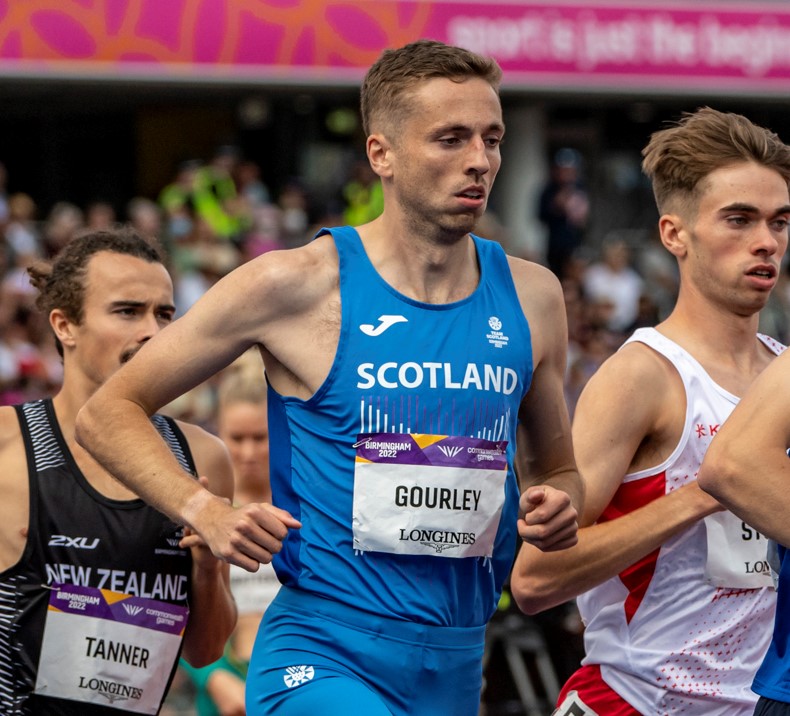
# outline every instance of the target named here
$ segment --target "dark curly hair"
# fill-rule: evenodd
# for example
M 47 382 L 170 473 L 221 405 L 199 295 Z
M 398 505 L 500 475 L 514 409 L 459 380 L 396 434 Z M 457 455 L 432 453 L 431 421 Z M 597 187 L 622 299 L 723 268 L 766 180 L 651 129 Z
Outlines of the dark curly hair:
M 162 250 L 155 240 L 142 237 L 128 226 L 117 229 L 96 231 L 80 235 L 71 240 L 51 262 L 38 262 L 27 268 L 31 283 L 40 292 L 35 302 L 38 309 L 48 316 L 52 310 L 59 308 L 73 322 L 79 324 L 83 319 L 85 288 L 85 278 L 89 261 L 95 254 L 104 251 L 132 256 L 153 263 L 164 263 Z M 59 355 L 63 355 L 62 346 L 56 337 L 56 345 Z

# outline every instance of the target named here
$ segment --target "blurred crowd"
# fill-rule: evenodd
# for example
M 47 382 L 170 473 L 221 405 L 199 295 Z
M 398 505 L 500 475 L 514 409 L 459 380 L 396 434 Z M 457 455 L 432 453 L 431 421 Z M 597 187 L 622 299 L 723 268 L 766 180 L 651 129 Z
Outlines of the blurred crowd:
M 52 257 L 77 233 L 128 222 L 143 234 L 157 237 L 165 247 L 174 281 L 177 310 L 182 314 L 216 281 L 242 263 L 266 251 L 303 245 L 320 226 L 365 223 L 382 211 L 380 186 L 364 160 L 353 166 L 332 207 L 318 206 L 298 179 L 285 182 L 275 196 L 262 180 L 260 166 L 242 156 L 235 146 L 219 146 L 210 158 L 187 160 L 175 168 L 172 179 L 156 197 L 132 197 L 121 211 L 101 200 L 82 207 L 68 201 L 57 202 L 43 216 L 34 197 L 22 192 L 9 193 L 6 169 L 0 163 L 0 230 L 5 238 L 0 256 L 0 404 L 10 404 L 51 394 L 60 382 L 61 366 L 44 317 L 35 310 L 35 294 L 27 279 L 26 266 Z M 644 237 L 634 241 L 634 231 L 612 232 L 596 246 L 587 241 L 585 233 L 592 207 L 584 183 L 581 153 L 564 147 L 554 155 L 550 177 L 532 209 L 547 230 L 545 255 L 527 257 L 545 263 L 562 281 L 568 318 L 569 342 L 566 394 L 571 414 L 586 380 L 635 328 L 654 325 L 666 317 L 679 290 L 675 260 L 661 245 L 654 227 L 645 227 Z M 784 343 L 790 338 L 790 275 L 786 263 L 779 285 L 761 319 L 761 329 Z M 175 415 L 211 427 L 216 406 L 215 390 L 210 386 L 182 397 L 171 408 Z M 477 233 L 500 241 L 510 250 L 508 232 L 491 211 L 485 217 Z
M 626 230 L 611 230 L 597 246 L 590 245 L 586 238 L 590 215 L 596 208 L 591 203 L 584 176 L 584 162 L 580 151 L 564 146 L 558 150 L 552 159 L 550 175 L 538 198 L 537 216 L 546 229 L 546 263 L 560 279 L 564 290 L 569 335 L 568 358 L 565 391 L 571 417 L 578 397 L 587 381 L 607 357 L 613 353 L 635 329 L 655 325 L 667 317 L 675 304 L 679 283 L 676 260 L 661 244 L 657 225 L 645 226 L 642 231 Z M 760 317 L 760 330 L 786 344 L 790 337 L 790 265 L 785 257 L 777 287 Z
M 261 179 L 260 166 L 242 156 L 235 146 L 219 146 L 210 158 L 186 160 L 174 169 L 171 181 L 154 197 L 131 197 L 122 210 L 100 199 L 82 207 L 68 201 L 58 202 L 44 213 L 34 197 L 24 192 L 9 192 L 6 168 L 0 163 L 0 231 L 4 238 L 0 258 L 0 404 L 11 404 L 52 394 L 61 381 L 61 366 L 45 318 L 35 310 L 35 293 L 27 278 L 26 268 L 37 261 L 50 259 L 78 233 L 129 223 L 142 235 L 155 237 L 163 244 L 173 278 L 178 313 L 183 313 L 214 283 L 237 266 L 269 250 L 295 247 L 308 241 L 321 225 L 360 224 L 377 216 L 382 207 L 378 184 L 365 162 L 353 167 L 331 207 L 318 206 L 297 178 L 283 182 L 275 196 Z M 214 401 L 197 391 L 172 408 L 183 417 L 204 424 L 213 420 Z

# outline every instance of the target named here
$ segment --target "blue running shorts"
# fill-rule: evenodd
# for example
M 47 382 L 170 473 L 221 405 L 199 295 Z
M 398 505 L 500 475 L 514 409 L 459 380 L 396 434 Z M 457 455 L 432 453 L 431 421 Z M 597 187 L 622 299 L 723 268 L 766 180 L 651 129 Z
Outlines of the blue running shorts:
M 297 589 L 282 587 L 266 612 L 257 636 L 247 676 L 246 707 L 248 716 L 449 716 L 477 716 L 480 704 L 485 627 L 460 628 L 431 626 L 377 616 Z

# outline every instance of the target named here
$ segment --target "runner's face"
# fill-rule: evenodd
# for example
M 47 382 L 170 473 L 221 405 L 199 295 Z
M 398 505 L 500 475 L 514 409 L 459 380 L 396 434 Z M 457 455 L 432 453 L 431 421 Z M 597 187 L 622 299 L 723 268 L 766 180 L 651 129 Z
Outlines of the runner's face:
M 394 139 L 390 151 L 394 191 L 398 205 L 409 226 L 430 236 L 437 235 L 448 240 L 456 240 L 466 235 L 484 213 L 493 184 L 501 163 L 500 145 L 504 132 L 500 101 L 494 89 L 484 79 L 474 78 L 458 83 L 441 77 L 422 83 L 407 99 L 411 109 L 403 123 L 394 129 Z
M 67 378 L 72 366 L 98 388 L 123 363 L 130 359 L 142 345 L 172 321 L 174 312 L 172 281 L 164 266 L 127 255 L 103 251 L 94 255 L 89 261 L 86 274 L 82 324 L 70 324 L 73 332 L 73 350 L 66 352 L 67 360 L 70 354 L 73 358 L 66 367 Z
M 689 233 L 689 273 L 692 285 L 723 307 L 740 315 L 752 315 L 764 306 L 777 280 L 781 260 L 787 247 L 790 206 L 787 183 L 775 170 L 750 162 L 745 162 L 715 170 L 705 179 L 696 217 Z
M 254 485 L 266 484 L 269 472 L 269 453 L 267 408 L 265 404 L 246 402 L 233 402 L 224 406 L 221 410 L 218 423 L 218 432 L 229 451 L 237 484 Z

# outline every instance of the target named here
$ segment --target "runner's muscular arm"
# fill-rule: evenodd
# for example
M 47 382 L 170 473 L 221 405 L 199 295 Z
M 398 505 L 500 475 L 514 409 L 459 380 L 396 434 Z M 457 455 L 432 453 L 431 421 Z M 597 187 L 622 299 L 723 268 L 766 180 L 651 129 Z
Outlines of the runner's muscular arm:
M 0 494 L 4 495 L 0 503 L 0 571 L 7 569 L 17 563 L 21 557 L 26 544 L 29 519 L 29 492 L 27 459 L 19 422 L 15 409 L 10 406 L 0 407 Z
M 524 313 L 530 325 L 534 366 L 532 383 L 519 409 L 518 448 L 516 453 L 517 471 L 524 490 L 520 498 L 518 527 L 519 537 L 542 550 L 549 551 L 565 549 L 576 543 L 577 520 L 583 501 L 583 487 L 574 459 L 569 420 L 563 389 L 567 344 L 567 325 L 561 289 L 555 276 L 543 267 L 520 260 L 510 259 L 511 269 Z
M 787 396 L 790 385 L 790 351 L 786 351 L 769 365 L 756 379 L 738 405 L 719 430 L 708 449 L 698 476 L 700 486 L 743 520 L 763 534 L 783 545 L 790 546 L 790 522 L 787 517 L 790 506 L 790 460 L 786 451 L 790 445 L 790 401 Z
M 193 561 L 188 624 L 184 635 L 182 656 L 192 665 L 198 667 L 210 664 L 220 658 L 236 623 L 237 614 L 235 602 L 230 590 L 228 564 L 214 557 L 201 538 L 187 537 L 183 544 L 190 546 Z M 232 503 L 234 486 L 232 466 L 227 449 L 222 441 L 199 427 L 179 421 L 179 425 L 186 438 L 193 456 L 198 474 L 205 476 L 205 486 L 214 494 Z
M 521 546 L 511 577 L 511 590 L 522 611 L 533 614 L 563 603 L 614 576 L 657 548 L 671 536 L 719 508 L 694 482 L 617 519 L 595 524 L 621 483 L 623 476 L 631 470 L 634 456 L 647 437 L 667 430 L 672 413 L 666 413 L 667 403 L 672 401 L 671 368 L 649 349 L 635 345 L 626 347 L 607 360 L 587 384 L 577 405 L 573 427 L 573 436 L 577 459 L 586 489 L 586 496 L 577 545 L 561 552 L 544 554 L 527 543 Z M 654 465 L 666 458 L 656 455 Z
M 328 294 L 326 286 L 332 279 L 330 255 L 314 242 L 306 247 L 289 251 L 270 252 L 239 267 L 214 285 L 186 314 L 161 331 L 99 388 L 78 414 L 76 428 L 77 440 L 113 475 L 161 512 L 199 533 L 216 556 L 253 571 L 280 550 L 288 530 L 300 524 L 283 510 L 255 503 L 235 509 L 184 474 L 147 416 L 220 370 L 253 344 L 264 344 L 271 354 L 292 350 L 290 369 L 297 374 L 301 369 L 292 357 L 302 336 L 297 330 Z

